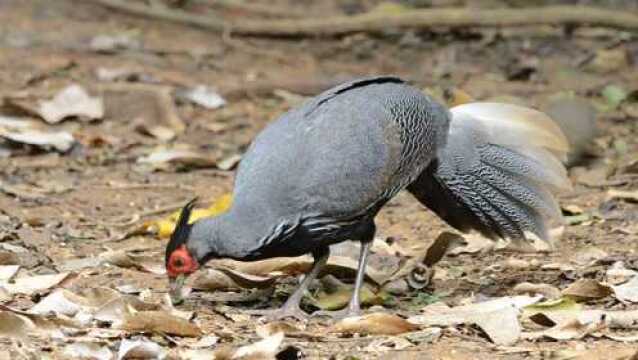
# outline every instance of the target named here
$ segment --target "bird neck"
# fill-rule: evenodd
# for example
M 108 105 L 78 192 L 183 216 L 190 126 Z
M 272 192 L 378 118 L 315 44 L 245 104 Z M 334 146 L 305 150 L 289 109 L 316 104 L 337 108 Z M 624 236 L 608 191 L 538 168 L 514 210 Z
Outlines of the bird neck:
M 216 217 L 211 217 L 202 219 L 194 223 L 188 243 L 189 250 L 191 251 L 201 265 L 214 258 L 230 258 L 238 260 L 245 260 L 250 258 L 252 253 L 257 247 L 258 241 L 263 235 L 258 222 L 250 219 L 244 219 L 240 213 L 231 210 L 231 211 Z

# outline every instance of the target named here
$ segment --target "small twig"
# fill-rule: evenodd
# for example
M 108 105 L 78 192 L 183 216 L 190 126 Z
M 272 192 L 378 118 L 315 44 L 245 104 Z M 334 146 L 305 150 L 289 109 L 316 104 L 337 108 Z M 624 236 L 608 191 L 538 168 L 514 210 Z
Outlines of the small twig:
M 230 27 L 227 27 L 222 33 L 222 42 L 232 48 L 245 52 L 249 54 L 260 56 L 265 56 L 272 57 L 279 61 L 284 62 L 291 60 L 291 58 L 286 56 L 280 52 L 275 50 L 271 50 L 259 48 L 250 45 L 246 43 L 236 39 L 232 39 L 232 31 Z
M 305 13 L 289 9 L 285 9 L 280 7 L 274 7 L 271 5 L 254 4 L 249 2 L 236 0 L 197 0 L 197 2 L 215 7 L 224 8 L 230 10 L 235 10 L 250 13 L 257 15 L 262 15 L 271 17 L 288 18 L 295 18 L 306 17 L 308 13 Z
M 219 33 L 230 27 L 233 34 L 260 36 L 314 37 L 319 36 L 336 36 L 359 32 L 382 33 L 389 28 L 409 29 L 430 29 L 440 27 L 505 27 L 530 25 L 579 26 L 584 25 L 597 26 L 638 31 L 638 15 L 628 11 L 606 9 L 588 6 L 551 6 L 516 9 L 504 8 L 500 9 L 446 8 L 408 10 L 394 14 L 374 12 L 351 16 L 337 16 L 317 17 L 309 19 L 251 20 L 244 20 L 234 23 L 230 23 L 220 18 L 207 15 L 199 15 L 162 7 L 150 7 L 137 2 L 122 0 L 90 0 L 111 9 L 135 15 L 178 23 L 192 26 Z
M 151 189 L 166 188 L 173 189 L 178 188 L 186 190 L 194 190 L 194 188 L 189 186 L 179 184 L 169 183 L 150 183 L 146 184 L 142 183 L 134 184 L 136 183 L 126 183 L 108 182 L 103 185 L 98 185 L 94 188 L 100 188 L 116 190 L 132 190 Z

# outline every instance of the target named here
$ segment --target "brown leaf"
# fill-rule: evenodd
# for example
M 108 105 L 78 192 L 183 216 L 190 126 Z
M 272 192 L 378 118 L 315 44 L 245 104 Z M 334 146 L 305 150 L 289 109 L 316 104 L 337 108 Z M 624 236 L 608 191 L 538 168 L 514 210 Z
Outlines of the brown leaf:
M 164 311 L 141 311 L 125 315 L 123 322 L 118 328 L 130 331 L 138 331 L 170 334 L 179 336 L 194 337 L 199 336 L 203 333 L 200 328 L 186 320 L 172 315 Z
M 35 326 L 32 321 L 25 317 L 8 311 L 0 310 L 0 337 L 17 338 L 26 338 L 31 331 L 35 328 Z
M 333 326 L 329 331 L 333 333 L 339 333 L 379 335 L 395 335 L 416 330 L 420 327 L 396 315 L 383 313 L 373 313 L 361 316 L 347 318 L 340 321 Z
M 537 284 L 526 282 L 516 285 L 512 290 L 515 294 L 538 294 L 543 295 L 545 299 L 550 299 L 548 300 L 559 298 L 561 294 L 560 290 L 554 286 L 547 284 Z
M 572 297 L 578 300 L 585 300 L 598 299 L 606 297 L 613 293 L 613 289 L 609 286 L 592 279 L 580 279 L 562 291 L 562 295 Z
M 512 344 L 519 339 L 521 332 L 521 328 L 518 318 L 520 310 L 524 307 L 535 303 L 539 301 L 541 297 L 517 296 L 500 298 L 484 302 L 450 308 L 444 305 L 438 304 L 427 306 L 423 309 L 423 315 L 414 316 L 408 319 L 413 323 L 425 326 L 449 326 L 461 324 L 475 324 L 481 328 L 489 337 L 494 343 L 502 345 Z
M 171 165 L 176 165 L 201 168 L 214 167 L 217 163 L 217 159 L 209 155 L 192 150 L 184 149 L 159 149 L 148 155 L 137 159 L 137 163 L 150 165 L 157 169 L 164 169 Z

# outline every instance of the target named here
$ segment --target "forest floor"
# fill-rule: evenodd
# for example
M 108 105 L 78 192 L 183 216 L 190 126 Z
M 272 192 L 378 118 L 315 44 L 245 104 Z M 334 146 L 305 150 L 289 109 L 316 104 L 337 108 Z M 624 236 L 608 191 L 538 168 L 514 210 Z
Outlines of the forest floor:
M 261 342 L 259 351 L 293 359 L 296 351 L 307 358 L 364 359 L 392 357 L 396 359 L 627 359 L 638 357 L 638 284 L 624 286 L 638 269 L 638 40 L 623 31 L 582 27 L 570 33 L 557 28 L 439 29 L 434 32 L 389 31 L 382 35 L 356 34 L 333 38 L 269 38 L 225 36 L 184 26 L 115 13 L 89 1 L 0 0 L 0 123 L 0 233 L 0 359 L 93 357 L 108 359 L 118 353 L 126 355 L 128 345 L 173 358 L 230 358 L 236 349 L 265 337 L 278 351 Z M 561 97 L 579 96 L 596 109 L 599 132 L 587 147 L 584 161 L 569 170 L 574 190 L 559 194 L 568 221 L 554 251 L 519 252 L 480 244 L 451 252 L 435 265 L 433 279 L 423 290 L 410 289 L 400 277 L 391 291 L 370 284 L 373 311 L 402 316 L 364 325 L 355 335 L 344 335 L 332 320 L 312 319 L 307 323 L 287 322 L 269 326 L 243 310 L 279 306 L 295 284 L 288 268 L 250 269 L 236 265 L 237 273 L 207 272 L 214 279 L 200 280 L 185 303 L 174 308 L 165 303 L 167 282 L 163 269 L 165 237 L 148 232 L 154 220 L 163 219 L 196 195 L 204 207 L 232 191 L 234 163 L 261 129 L 289 108 L 344 79 L 373 74 L 396 74 L 437 97 L 449 93 L 481 100 L 496 98 L 541 108 Z M 380 212 L 377 225 L 378 260 L 371 265 L 382 273 L 393 273 L 450 228 L 407 194 L 401 193 Z M 420 329 L 388 335 L 374 326 L 409 326 L 401 319 L 441 309 L 424 307 L 443 303 L 453 308 L 521 294 L 520 283 L 543 284 L 544 303 L 536 308 L 546 323 L 520 315 L 522 331 L 505 320 L 493 317 L 491 326 L 516 335 L 516 341 L 502 343 L 484 326 L 471 319 L 445 325 L 420 325 Z M 333 277 L 316 285 L 304 306 L 309 312 L 334 299 L 323 292 L 332 285 L 344 286 Z M 307 2 L 308 13 L 336 14 L 345 10 L 335 1 Z M 91 95 L 71 94 L 70 104 L 43 103 L 74 83 Z M 603 319 L 583 320 L 577 316 L 590 310 L 613 311 Z M 348 284 L 352 274 L 344 264 L 331 273 Z M 550 319 L 561 308 L 572 315 L 568 325 Z M 374 1 L 351 2 L 351 11 L 370 9 Z M 286 334 L 281 345 L 273 334 L 281 327 Z M 214 90 L 227 101 L 219 108 Z M 116 312 L 103 307 L 119 300 Z M 199 12 L 204 5 L 194 5 L 188 11 Z M 273 7 L 285 8 L 288 2 L 281 0 Z M 228 17 L 242 17 L 243 13 L 229 12 Z M 354 252 L 345 247 L 343 258 Z

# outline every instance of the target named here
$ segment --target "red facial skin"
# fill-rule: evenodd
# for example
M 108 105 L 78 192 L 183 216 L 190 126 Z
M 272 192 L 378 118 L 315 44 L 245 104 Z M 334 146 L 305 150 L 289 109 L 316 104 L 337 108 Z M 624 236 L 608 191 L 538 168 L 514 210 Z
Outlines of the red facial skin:
M 199 267 L 198 262 L 191 255 L 187 249 L 185 245 L 182 245 L 171 253 L 167 266 L 167 275 L 171 278 L 176 278 L 179 274 L 188 275 L 196 271 Z

